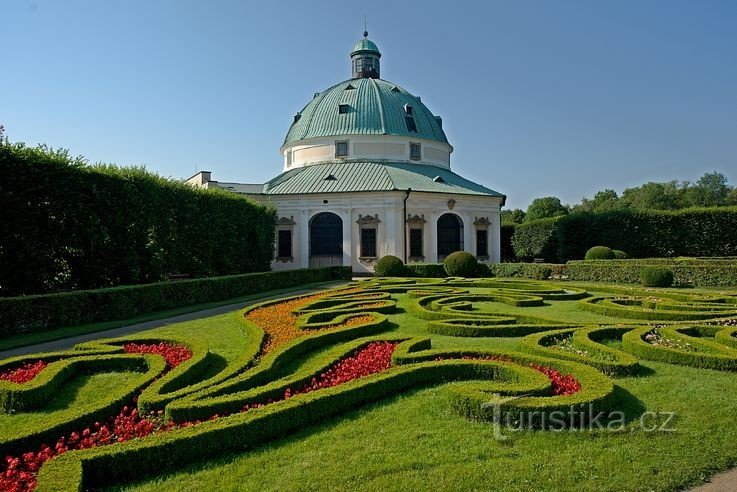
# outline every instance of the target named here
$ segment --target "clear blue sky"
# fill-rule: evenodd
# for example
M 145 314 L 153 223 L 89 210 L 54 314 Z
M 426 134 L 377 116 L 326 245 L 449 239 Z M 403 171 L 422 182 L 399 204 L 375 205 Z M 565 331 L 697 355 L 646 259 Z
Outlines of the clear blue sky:
M 263 182 L 281 172 L 279 148 L 293 116 L 316 92 L 350 76 L 349 51 L 362 34 L 364 13 L 368 15 L 370 36 L 382 51 L 382 76 L 409 89 L 441 117 L 454 150 L 451 163 L 456 172 L 509 195 L 508 206 L 525 208 L 534 197 L 553 194 L 571 203 L 604 188 L 621 189 L 651 180 L 695 180 L 706 171 L 719 170 L 737 185 L 737 2 L 705 0 L 554 1 L 426 2 L 392 1 L 279 2 L 201 1 L 0 0 L 0 120 L 11 140 L 66 148 L 89 159 L 126 165 L 141 164 L 165 176 L 185 178 L 202 168 L 213 170 L 215 180 Z

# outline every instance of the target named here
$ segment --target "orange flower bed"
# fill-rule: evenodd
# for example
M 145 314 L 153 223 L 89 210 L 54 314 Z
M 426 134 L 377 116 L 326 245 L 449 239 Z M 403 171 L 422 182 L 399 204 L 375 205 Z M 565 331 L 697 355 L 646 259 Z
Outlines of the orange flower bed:
M 322 293 L 273 304 L 255 309 L 247 314 L 247 319 L 262 328 L 266 334 L 265 341 L 260 353 L 262 356 L 277 347 L 306 334 L 306 332 L 296 327 L 298 316 L 291 312 L 297 310 L 319 299 L 326 297 L 326 293 Z M 361 324 L 373 320 L 373 316 L 358 316 L 345 320 L 342 324 L 331 325 L 322 329 L 309 331 L 316 332 L 338 329 Z M 346 290 L 330 293 L 330 295 L 344 295 L 360 291 L 362 289 L 346 289 Z

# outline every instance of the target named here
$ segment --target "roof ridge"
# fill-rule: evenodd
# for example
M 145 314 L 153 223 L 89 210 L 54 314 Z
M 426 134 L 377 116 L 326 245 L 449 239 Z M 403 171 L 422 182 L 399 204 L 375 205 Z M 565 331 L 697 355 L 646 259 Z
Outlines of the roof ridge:
M 375 95 L 377 100 L 380 117 L 382 134 L 386 134 L 386 124 L 383 103 L 378 85 L 374 79 L 366 79 L 369 80 L 374 90 Z

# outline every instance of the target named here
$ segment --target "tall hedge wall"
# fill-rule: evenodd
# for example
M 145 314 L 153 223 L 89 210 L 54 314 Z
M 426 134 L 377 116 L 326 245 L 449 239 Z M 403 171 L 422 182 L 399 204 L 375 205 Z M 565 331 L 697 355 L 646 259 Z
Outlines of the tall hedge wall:
M 512 241 L 516 255 L 521 261 L 541 257 L 550 262 L 582 259 L 589 248 L 598 244 L 625 251 L 632 258 L 688 256 L 695 257 L 720 257 L 737 255 L 737 207 L 721 207 L 708 209 L 691 209 L 679 211 L 647 211 L 621 210 L 599 213 L 577 213 L 554 219 L 545 219 L 516 226 Z
M 273 253 L 274 231 L 274 210 L 224 191 L 195 189 L 187 185 L 152 174 L 141 168 L 121 168 L 105 165 L 88 166 L 81 158 L 72 159 L 66 152 L 8 144 L 0 146 L 0 211 L 0 296 L 42 293 L 62 289 L 86 289 L 157 281 L 172 273 L 184 273 L 199 276 L 236 274 L 268 270 Z
M 515 224 L 502 224 L 500 228 L 500 239 L 501 261 L 506 262 L 515 261 L 516 257 L 513 246 L 512 241 L 515 231 Z

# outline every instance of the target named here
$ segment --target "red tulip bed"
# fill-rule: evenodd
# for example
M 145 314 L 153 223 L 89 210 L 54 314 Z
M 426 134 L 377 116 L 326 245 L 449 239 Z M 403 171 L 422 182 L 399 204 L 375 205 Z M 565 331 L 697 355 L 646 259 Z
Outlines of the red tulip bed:
M 118 415 L 103 423 L 97 422 L 92 426 L 59 438 L 53 446 L 43 445 L 36 451 L 31 451 L 14 456 L 7 456 L 0 466 L 0 492 L 21 492 L 34 490 L 37 483 L 37 473 L 43 463 L 67 451 L 91 448 L 126 441 L 197 424 L 201 421 L 178 423 L 164 422 L 163 411 L 153 412 L 147 416 L 139 415 L 134 402 L 133 406 L 125 406 Z M 246 411 L 290 398 L 297 395 L 335 386 L 388 369 L 391 365 L 391 356 L 398 342 L 379 341 L 370 343 L 352 355 L 341 359 L 309 383 L 294 390 L 287 388 L 283 398 L 244 406 L 241 411 Z M 156 344 L 126 344 L 124 348 L 127 353 L 154 353 L 163 356 L 167 361 L 168 366 L 172 368 L 191 357 L 191 352 L 185 347 L 162 343 Z M 213 415 L 210 420 L 218 419 L 221 415 Z
M 10 369 L 0 373 L 0 380 L 3 380 L 20 384 L 30 381 L 48 365 L 45 361 L 40 360 L 34 363 L 26 363 L 15 369 Z
M 167 369 L 171 369 L 192 357 L 192 352 L 188 347 L 181 345 L 175 345 L 161 342 L 157 344 L 145 344 L 129 343 L 124 345 L 124 351 L 127 353 L 137 353 L 141 354 L 146 353 L 160 355 L 166 360 L 167 365 Z
M 533 363 L 530 363 L 529 366 L 547 376 L 551 382 L 551 391 L 553 396 L 565 396 L 574 394 L 581 390 L 581 385 L 574 375 L 570 374 L 563 374 L 559 371 L 553 368 Z M 507 362 L 514 362 L 510 357 L 502 355 L 498 355 L 479 357 L 471 356 L 466 356 L 460 357 L 465 360 L 485 360 Z M 450 359 L 444 356 L 435 358 L 437 361 Z

